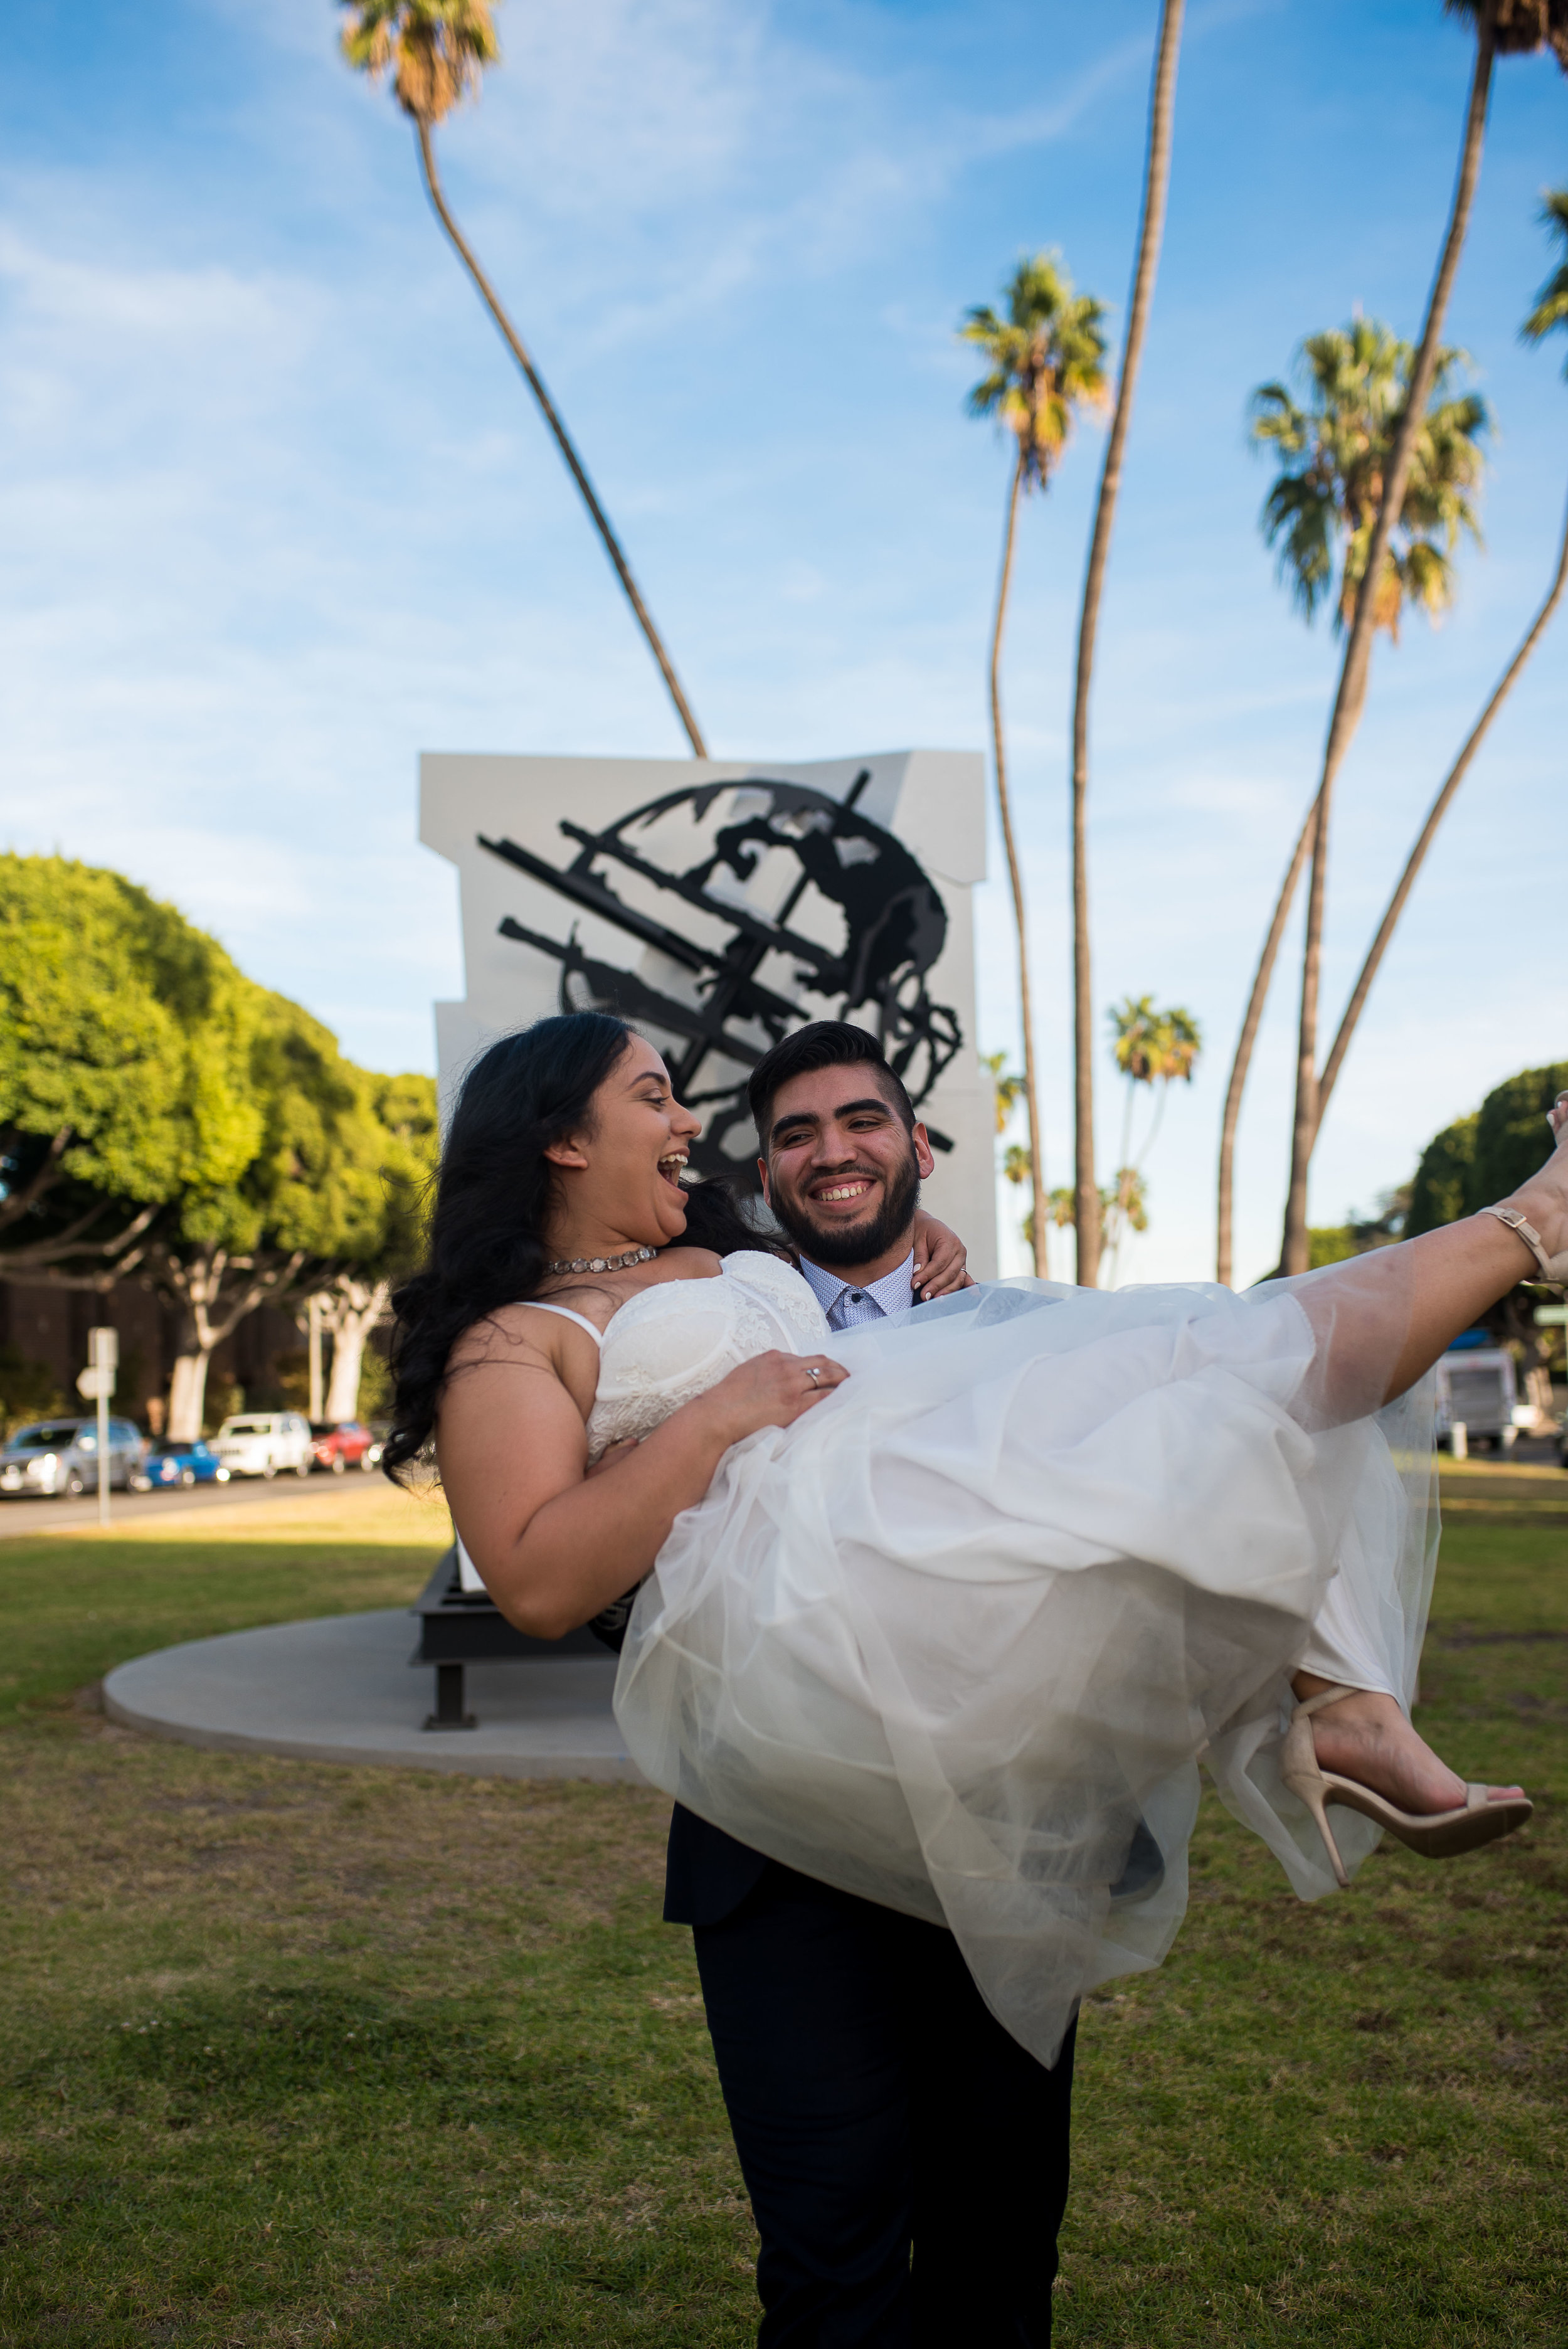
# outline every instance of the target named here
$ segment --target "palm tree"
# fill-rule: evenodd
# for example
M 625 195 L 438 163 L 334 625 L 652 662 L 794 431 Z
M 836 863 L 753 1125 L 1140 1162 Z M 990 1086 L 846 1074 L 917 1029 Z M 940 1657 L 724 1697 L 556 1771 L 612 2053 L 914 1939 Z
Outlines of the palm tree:
M 1568 70 L 1568 0 L 1445 0 L 1445 10 L 1468 21 L 1474 29 L 1475 53 L 1459 170 L 1447 232 L 1410 378 L 1405 408 L 1389 450 L 1377 514 L 1368 543 L 1324 752 L 1319 785 L 1285 885 L 1287 906 L 1309 847 L 1311 863 L 1303 954 L 1291 1172 L 1283 1233 L 1281 1269 L 1289 1275 L 1308 1268 L 1307 1180 L 1316 1130 L 1316 1030 L 1332 793 L 1363 708 L 1385 564 L 1394 527 L 1399 522 L 1418 434 L 1438 367 L 1442 326 L 1466 236 L 1481 159 L 1493 67 L 1497 55 L 1533 53 L 1549 45 Z M 1260 1009 L 1274 959 L 1266 945 L 1254 989 Z
M 1025 1095 L 1025 1080 L 1020 1074 L 1004 1071 L 1007 1053 L 1002 1051 L 982 1057 L 982 1063 L 991 1073 L 995 1097 L 995 1133 L 999 1138 L 1004 1133 L 1017 1102 Z
M 1115 1062 L 1127 1081 L 1119 1166 L 1109 1194 L 1104 1194 L 1106 1243 L 1110 1257 L 1110 1281 L 1114 1286 L 1122 1239 L 1128 1228 L 1141 1232 L 1147 1226 L 1146 1196 L 1142 1169 L 1158 1133 L 1171 1081 L 1190 1081 L 1202 1048 L 1202 1031 L 1192 1015 L 1180 1006 L 1159 1011 L 1150 995 L 1126 999 L 1109 1010 Z M 1135 1158 L 1130 1148 L 1134 1103 L 1140 1084 L 1158 1089 L 1153 1121 Z
M 1037 1277 L 1048 1278 L 1043 1141 L 1037 1081 L 1025 895 L 1009 801 L 999 678 L 1019 504 L 1026 492 L 1046 490 L 1068 441 L 1078 408 L 1106 404 L 1104 307 L 1090 295 L 1078 295 L 1057 255 L 1041 254 L 1021 262 L 1005 289 L 1006 316 L 985 305 L 969 310 L 960 333 L 985 353 L 988 370 L 968 396 L 971 414 L 995 417 L 1016 438 L 990 651 L 989 687 L 996 790 L 1016 916 L 1023 1033 L 1024 1081 L 1033 1191 L 1030 1233 Z
M 1261 523 L 1267 543 L 1279 546 L 1279 571 L 1308 624 L 1333 589 L 1336 552 L 1343 549 L 1332 621 L 1336 635 L 1352 624 L 1381 502 L 1383 467 L 1405 403 L 1411 348 L 1377 322 L 1357 317 L 1348 327 L 1307 337 L 1298 358 L 1311 404 L 1304 410 L 1282 382 L 1267 383 L 1253 396 L 1253 438 L 1279 451 L 1280 472 L 1264 502 Z M 1453 584 L 1449 554 L 1461 529 L 1480 539 L 1470 492 L 1478 485 L 1483 461 L 1479 443 L 1490 422 L 1483 401 L 1473 392 L 1448 398 L 1450 378 L 1465 354 L 1440 350 L 1424 429 L 1418 440 L 1402 508 L 1375 601 L 1372 626 L 1397 639 L 1404 605 L 1419 604 L 1435 618 L 1452 602 Z
M 1564 246 L 1565 257 L 1540 290 L 1535 305 L 1521 329 L 1522 338 L 1535 343 L 1558 327 L 1568 328 L 1568 188 L 1544 193 L 1540 217 L 1542 225 Z M 1568 379 L 1568 358 L 1564 361 L 1564 377 Z
M 1360 972 L 1326 1061 L 1318 1087 L 1317 1119 L 1321 1123 L 1378 968 L 1435 834 L 1492 721 L 1539 644 L 1568 585 L 1568 515 L 1565 512 L 1555 572 L 1543 602 L 1440 786 L 1396 887 Z M 1521 329 L 1522 338 L 1535 343 L 1559 327 L 1568 330 L 1568 190 L 1547 192 L 1542 207 L 1541 221 L 1565 248 L 1565 257 L 1544 285 Z
M 1071 830 L 1073 911 L 1076 1278 L 1080 1285 L 1096 1286 L 1100 1248 L 1101 1205 L 1095 1172 L 1092 980 L 1087 859 L 1088 726 L 1099 615 L 1135 390 L 1158 268 L 1169 181 L 1175 85 L 1185 0 L 1163 0 L 1152 84 L 1140 239 L 1115 409 L 1101 477 L 1080 613 L 1074 703 Z
M 426 189 L 438 221 L 511 350 L 552 432 L 593 522 L 632 609 L 660 670 L 695 757 L 707 758 L 706 743 L 661 637 L 639 590 L 624 551 L 534 363 L 448 208 L 436 164 L 432 130 L 500 56 L 491 0 L 337 0 L 351 15 L 342 32 L 342 48 L 349 63 L 376 79 L 389 72 L 397 101 L 413 122 Z
M 1305 407 L 1279 381 L 1261 387 L 1252 401 L 1253 439 L 1279 452 L 1280 471 L 1259 519 L 1266 541 L 1279 548 L 1279 569 L 1308 622 L 1326 603 L 1335 630 L 1352 638 L 1360 625 L 1372 550 L 1387 508 L 1386 486 L 1396 444 L 1405 431 L 1414 363 L 1409 347 L 1375 321 L 1357 318 L 1346 328 L 1307 337 L 1297 357 Z M 1407 602 L 1439 616 L 1452 596 L 1451 549 L 1461 529 L 1480 538 L 1471 497 L 1483 465 L 1479 444 L 1490 420 L 1479 397 L 1451 389 L 1463 354 L 1441 347 L 1434 353 L 1423 429 L 1413 432 L 1398 525 L 1383 533 L 1386 564 L 1364 620 L 1368 635 L 1385 629 L 1395 642 Z M 1303 866 L 1315 837 L 1318 802 L 1315 801 L 1295 843 L 1258 964 L 1232 1068 L 1222 1123 L 1217 1211 L 1217 1278 L 1231 1280 L 1234 1149 L 1243 1095 L 1269 983 Z M 1350 723 L 1359 718 L 1368 674 L 1363 662 Z

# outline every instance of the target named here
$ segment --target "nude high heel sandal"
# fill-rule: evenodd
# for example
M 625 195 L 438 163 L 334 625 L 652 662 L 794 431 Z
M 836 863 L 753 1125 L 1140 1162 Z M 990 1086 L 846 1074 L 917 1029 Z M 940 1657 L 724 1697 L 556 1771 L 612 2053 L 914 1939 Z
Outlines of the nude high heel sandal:
M 1323 1771 L 1317 1762 L 1310 1716 L 1346 1697 L 1364 1692 L 1337 1684 L 1295 1704 L 1282 1754 L 1281 1775 L 1286 1787 L 1305 1804 L 1315 1820 L 1339 1887 L 1347 1888 L 1349 1880 L 1327 1819 L 1326 1806 L 1331 1801 L 1366 1815 L 1415 1852 L 1433 1859 L 1450 1857 L 1480 1847 L 1522 1826 L 1532 1815 L 1533 1805 L 1524 1796 L 1491 1802 L 1486 1784 L 1469 1783 L 1464 1806 L 1436 1814 L 1409 1814 L 1367 1786 L 1336 1773 Z
M 1517 1209 L 1493 1204 L 1480 1210 L 1495 1217 L 1510 1228 L 1532 1252 L 1540 1267 L 1539 1280 L 1543 1284 L 1563 1289 L 1568 1287 L 1568 1248 L 1549 1257 L 1539 1232 Z

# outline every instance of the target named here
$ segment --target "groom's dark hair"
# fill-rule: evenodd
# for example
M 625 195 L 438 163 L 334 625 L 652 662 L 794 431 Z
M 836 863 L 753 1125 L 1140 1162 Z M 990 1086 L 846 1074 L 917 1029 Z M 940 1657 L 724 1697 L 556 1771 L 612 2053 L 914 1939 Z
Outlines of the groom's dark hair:
M 795 1030 L 769 1050 L 754 1067 L 748 1083 L 748 1099 L 765 1155 L 773 1102 L 784 1085 L 801 1075 L 833 1067 L 865 1064 L 874 1071 L 876 1083 L 909 1132 L 917 1120 L 906 1090 L 872 1034 L 847 1021 L 818 1020 Z

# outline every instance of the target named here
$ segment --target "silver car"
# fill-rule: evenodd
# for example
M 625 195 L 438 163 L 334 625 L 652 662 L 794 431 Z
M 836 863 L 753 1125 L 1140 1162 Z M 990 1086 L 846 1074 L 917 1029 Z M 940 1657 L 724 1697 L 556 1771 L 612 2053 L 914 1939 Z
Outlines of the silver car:
M 0 1495 L 78 1495 L 98 1486 L 97 1418 L 45 1420 L 19 1427 L 0 1450 Z M 108 1423 L 108 1482 L 113 1488 L 129 1489 L 141 1464 L 146 1443 L 132 1423 L 112 1417 Z

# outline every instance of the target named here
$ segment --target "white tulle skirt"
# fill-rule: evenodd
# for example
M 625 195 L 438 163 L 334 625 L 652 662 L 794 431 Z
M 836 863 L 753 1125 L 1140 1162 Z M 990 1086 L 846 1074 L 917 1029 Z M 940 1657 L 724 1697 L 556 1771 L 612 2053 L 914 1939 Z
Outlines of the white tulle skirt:
M 1430 1406 L 1424 1390 L 1374 1415 L 1349 1415 L 1384 1390 L 1377 1361 L 1397 1348 L 1397 1286 L 1316 1276 L 1239 1298 L 1219 1288 L 1147 1288 L 1105 1295 L 1034 1282 L 989 1285 L 903 1319 L 833 1340 L 852 1377 L 790 1429 L 762 1431 L 728 1453 L 706 1499 L 678 1519 L 633 1611 L 614 1700 L 627 1745 L 650 1780 L 744 1842 L 815 1878 L 952 1929 L 987 2002 L 1015 2037 L 1048 2064 L 1084 1992 L 1110 1976 L 1159 1963 L 1183 1917 L 1201 1754 L 1230 1808 L 1271 1845 L 1303 1898 L 1333 1889 L 1315 1828 L 1277 1775 L 1292 1671 L 1303 1665 L 1411 1700 L 1435 1551 Z M 1369 1823 L 1345 1813 L 1340 1847 L 1353 1868 L 1377 1841 Z

